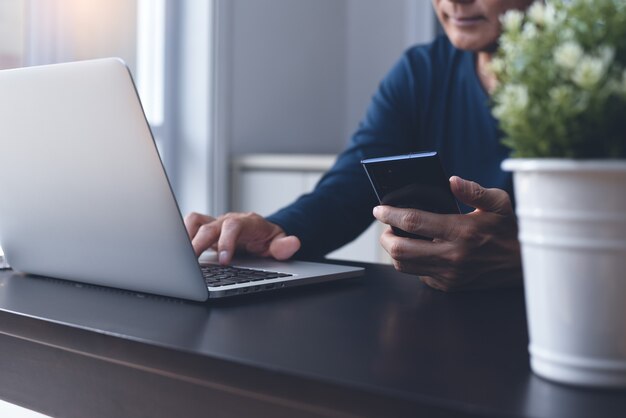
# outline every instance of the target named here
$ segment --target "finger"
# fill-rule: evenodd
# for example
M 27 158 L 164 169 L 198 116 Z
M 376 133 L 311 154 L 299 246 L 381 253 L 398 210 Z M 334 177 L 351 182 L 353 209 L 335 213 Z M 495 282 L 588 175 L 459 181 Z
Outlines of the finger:
M 188 235 L 192 240 L 197 233 L 199 228 L 204 224 L 207 224 L 212 222 L 216 219 L 210 216 L 204 215 L 198 213 L 192 212 L 185 217 L 184 222 Z
M 295 236 L 284 236 L 273 239 L 270 244 L 269 251 L 271 256 L 278 260 L 285 260 L 290 258 L 301 248 L 301 243 L 299 239 Z
M 380 237 L 380 244 L 390 256 L 393 260 L 403 263 L 407 262 L 422 266 L 435 266 L 438 270 L 444 264 L 443 261 L 451 248 L 450 244 L 445 241 L 431 241 L 414 239 L 399 237 L 390 230 L 386 230 Z
M 465 180 L 457 176 L 452 176 L 450 180 L 451 189 L 456 198 L 463 203 L 469 206 L 485 211 L 507 215 L 513 212 L 511 201 L 508 193 L 503 190 L 495 188 L 487 189 L 472 181 Z
M 407 232 L 426 237 L 448 240 L 454 237 L 454 232 L 460 215 L 437 214 L 416 209 L 406 208 L 398 208 L 390 206 L 382 205 L 374 208 L 373 215 L 380 221 L 386 224 L 397 227 Z
M 432 277 L 428 276 L 420 276 L 420 280 L 427 285 L 432 288 L 442 291 L 448 291 L 449 289 L 446 285 L 437 280 Z
M 218 255 L 219 263 L 223 265 L 230 263 L 235 252 L 236 246 L 243 227 L 243 222 L 241 219 L 225 218 L 222 224 L 221 231 L 218 241 Z
M 197 256 L 199 256 L 206 250 L 214 246 L 218 240 L 220 233 L 222 221 L 221 220 L 217 220 L 200 226 L 192 240 L 192 245 Z

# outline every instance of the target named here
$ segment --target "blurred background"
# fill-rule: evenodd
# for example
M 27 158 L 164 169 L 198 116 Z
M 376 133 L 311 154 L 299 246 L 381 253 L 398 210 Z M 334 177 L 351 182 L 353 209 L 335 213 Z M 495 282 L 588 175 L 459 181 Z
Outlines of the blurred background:
M 312 187 L 349 140 L 380 80 L 408 46 L 431 41 L 438 31 L 430 1 L 421 0 L 0 0 L 0 69 L 119 55 L 126 61 L 133 74 L 160 153 L 183 213 L 195 211 L 217 214 L 232 210 L 252 210 L 266 215 Z

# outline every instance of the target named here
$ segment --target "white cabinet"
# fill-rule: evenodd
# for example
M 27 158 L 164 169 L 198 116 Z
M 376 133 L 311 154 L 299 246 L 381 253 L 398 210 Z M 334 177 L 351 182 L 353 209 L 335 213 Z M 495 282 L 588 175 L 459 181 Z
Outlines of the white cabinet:
M 233 161 L 232 209 L 236 211 L 245 212 L 251 211 L 266 216 L 291 203 L 299 196 L 312 190 L 322 175 L 333 165 L 335 155 L 254 154 L 250 155 L 240 156 Z M 389 258 L 379 243 L 379 237 L 384 228 L 382 224 L 376 222 L 353 242 L 329 254 L 328 258 L 373 262 L 389 262 Z

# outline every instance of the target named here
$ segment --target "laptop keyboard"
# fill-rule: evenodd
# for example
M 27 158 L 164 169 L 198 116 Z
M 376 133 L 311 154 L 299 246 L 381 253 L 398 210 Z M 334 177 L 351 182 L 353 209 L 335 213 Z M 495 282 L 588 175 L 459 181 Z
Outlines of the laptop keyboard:
M 258 270 L 239 267 L 215 265 L 201 265 L 201 268 L 206 284 L 211 287 L 217 287 L 243 283 L 260 281 L 262 280 L 288 277 L 292 276 L 291 274 L 276 272 L 262 270 Z

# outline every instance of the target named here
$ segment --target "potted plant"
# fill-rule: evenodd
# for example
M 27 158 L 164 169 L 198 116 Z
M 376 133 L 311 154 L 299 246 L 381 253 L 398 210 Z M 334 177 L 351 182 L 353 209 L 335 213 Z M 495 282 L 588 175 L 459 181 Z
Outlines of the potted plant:
M 513 149 L 511 157 L 503 162 L 502 168 L 513 172 L 524 274 L 524 281 L 529 328 L 531 367 L 539 376 L 566 383 L 591 386 L 626 387 L 626 3 L 622 0 L 571 0 L 535 3 L 525 12 L 509 11 L 502 17 L 503 31 L 498 51 L 490 65 L 499 82 L 493 94 L 493 111 L 505 136 L 504 142 Z

